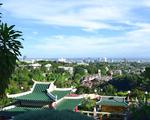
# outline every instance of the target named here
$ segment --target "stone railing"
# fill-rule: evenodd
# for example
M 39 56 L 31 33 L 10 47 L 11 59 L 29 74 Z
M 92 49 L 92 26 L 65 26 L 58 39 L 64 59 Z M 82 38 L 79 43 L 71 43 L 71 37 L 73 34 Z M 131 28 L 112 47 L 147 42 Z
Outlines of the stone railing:
M 111 120 L 109 119 L 114 120 L 127 120 L 127 114 L 122 113 L 118 113 L 104 112 L 103 112 L 89 111 L 78 111 L 81 113 L 86 115 L 90 117 L 93 117 L 97 120 Z M 112 116 L 113 114 L 113 118 Z
M 55 88 L 55 90 L 59 91 L 63 91 L 72 90 L 74 88 Z
M 78 95 L 80 96 L 71 97 L 73 96 L 65 96 L 64 99 L 81 99 L 85 97 L 82 95 Z

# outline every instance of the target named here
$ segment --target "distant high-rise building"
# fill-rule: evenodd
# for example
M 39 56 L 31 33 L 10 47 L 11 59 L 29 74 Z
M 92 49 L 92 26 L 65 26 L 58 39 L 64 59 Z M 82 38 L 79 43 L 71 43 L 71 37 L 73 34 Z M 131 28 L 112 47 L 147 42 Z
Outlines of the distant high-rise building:
M 62 62 L 66 63 L 67 61 L 67 60 L 63 58 L 59 58 L 58 61 L 58 62 Z
M 101 60 L 101 62 L 107 62 L 107 58 L 105 57 L 104 56 Z

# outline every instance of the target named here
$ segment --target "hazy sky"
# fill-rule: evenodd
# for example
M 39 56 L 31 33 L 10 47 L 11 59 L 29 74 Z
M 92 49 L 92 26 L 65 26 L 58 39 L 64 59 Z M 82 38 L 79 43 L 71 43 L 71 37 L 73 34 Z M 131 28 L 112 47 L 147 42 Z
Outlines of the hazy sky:
M 150 57 L 150 0 L 0 0 L 4 4 L 1 8 L 3 15 L 2 21 L 6 22 L 10 24 L 15 24 L 17 30 L 21 30 L 23 33 L 23 38 L 25 39 L 23 42 L 24 49 L 22 51 L 22 55 L 26 55 L 28 57 L 93 57 L 146 57 Z

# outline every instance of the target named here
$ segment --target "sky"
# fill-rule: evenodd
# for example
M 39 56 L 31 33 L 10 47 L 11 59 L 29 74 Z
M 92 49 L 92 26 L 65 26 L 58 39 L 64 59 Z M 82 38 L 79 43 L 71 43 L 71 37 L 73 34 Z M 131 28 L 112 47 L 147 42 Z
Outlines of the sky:
M 22 43 L 24 47 L 21 51 L 21 53 L 29 58 L 58 58 L 62 57 L 66 58 L 83 57 L 98 57 L 129 58 L 150 58 L 150 0 L 1 0 L 2 6 L 0 9 L 2 13 L 2 21 L 6 22 L 10 25 L 16 25 L 15 29 L 23 32 L 23 36 L 24 40 Z

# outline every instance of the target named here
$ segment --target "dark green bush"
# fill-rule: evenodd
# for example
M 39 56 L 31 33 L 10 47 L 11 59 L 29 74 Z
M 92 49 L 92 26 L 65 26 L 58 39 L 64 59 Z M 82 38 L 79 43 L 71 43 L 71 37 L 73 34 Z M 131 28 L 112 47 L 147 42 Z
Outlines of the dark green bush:
M 150 120 L 150 106 L 145 105 L 140 108 L 136 108 L 131 110 L 131 114 L 129 116 L 128 120 Z

